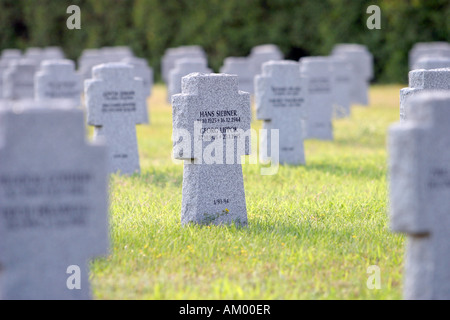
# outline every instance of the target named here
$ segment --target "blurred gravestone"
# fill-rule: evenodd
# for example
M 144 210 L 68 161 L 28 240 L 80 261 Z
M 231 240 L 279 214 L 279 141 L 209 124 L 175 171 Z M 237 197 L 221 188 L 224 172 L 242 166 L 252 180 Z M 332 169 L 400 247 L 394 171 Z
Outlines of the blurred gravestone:
M 34 77 L 36 70 L 36 66 L 34 62 L 29 60 L 25 60 L 17 60 L 11 63 L 8 67 L 3 73 L 3 98 L 13 100 L 21 99 L 34 98 Z
M 413 66 L 413 70 L 420 69 L 427 69 L 427 70 L 431 69 L 450 68 L 450 54 L 448 57 L 434 56 L 424 56 L 418 59 L 417 60 Z
M 207 67 L 207 61 L 202 58 L 183 58 L 176 60 L 174 68 L 170 69 L 168 81 L 168 96 L 167 98 L 170 103 L 172 95 L 176 94 L 181 93 L 181 78 L 191 73 L 210 73 L 213 71 Z
M 442 41 L 436 41 L 434 42 L 419 42 L 413 45 L 408 55 L 409 59 L 409 67 L 411 71 L 415 68 L 415 64 L 423 57 L 445 57 L 450 58 L 450 43 Z
M 400 90 L 400 121 L 402 122 L 406 120 L 410 112 L 411 106 L 409 106 L 409 101 L 411 97 L 415 95 L 419 92 L 425 91 L 436 90 L 450 90 L 450 68 L 446 68 L 442 69 L 438 69 L 426 70 L 423 69 L 413 70 L 409 72 L 409 87 Z
M 93 68 L 93 78 L 85 81 L 85 87 L 86 107 L 88 111 L 87 118 L 88 124 L 94 126 L 94 141 L 100 137 L 106 140 L 108 146 L 109 154 L 110 168 L 109 172 L 114 173 L 119 172 L 123 174 L 131 174 L 140 172 L 139 157 L 135 125 L 141 122 L 144 116 L 144 108 L 146 107 L 143 89 L 142 79 L 134 77 L 134 71 L 132 66 L 122 63 L 106 63 Z
M 81 110 L 41 109 L 33 107 L 20 113 L 10 112 L 0 112 L 0 210 L 0 291 L 0 299 L 50 299 L 54 300 L 73 299 L 89 299 L 91 295 L 89 280 L 88 260 L 108 253 L 108 216 L 106 148 L 102 145 L 87 145 L 85 141 L 84 117 Z
M 164 82 L 168 85 L 169 81 L 169 75 L 170 71 L 175 67 L 175 63 L 178 59 L 187 58 L 200 58 L 205 60 L 207 65 L 207 56 L 205 52 L 202 47 L 194 45 L 189 46 L 182 46 L 174 48 L 169 48 L 166 50 L 161 62 L 161 75 Z
M 335 118 L 342 118 L 349 117 L 351 113 L 351 95 L 352 77 L 352 69 L 350 64 L 347 60 L 343 58 L 330 56 L 331 68 L 332 72 L 331 76 L 332 80 L 331 88 L 332 86 L 333 106 L 333 114 Z
M 330 58 L 318 56 L 316 57 L 304 57 L 300 59 L 300 74 L 307 78 L 307 94 L 308 98 L 307 109 L 307 114 L 306 137 L 308 139 L 333 140 L 333 129 L 332 125 L 333 109 L 332 72 Z
M 255 77 L 255 94 L 256 116 L 258 120 L 263 120 L 263 129 L 267 130 L 267 140 L 261 138 L 260 145 L 260 154 L 264 163 L 268 161 L 273 148 L 279 148 L 279 159 L 280 163 L 293 164 L 305 164 L 305 159 L 303 141 L 305 134 L 305 124 L 307 113 L 306 79 L 300 76 L 300 70 L 299 63 L 294 61 L 280 60 L 282 61 L 270 61 L 263 64 L 262 70 L 262 74 Z M 272 146 L 267 142 L 272 140 L 270 136 L 273 130 L 278 130 L 279 134 L 279 146 Z
M 266 62 L 273 60 L 279 61 L 283 59 L 283 54 L 280 49 L 276 45 L 272 44 L 262 44 L 264 45 L 259 45 L 252 48 L 250 53 L 248 59 L 250 63 L 250 67 L 253 77 L 261 73 L 262 71 L 262 65 Z
M 407 119 L 404 123 L 391 126 L 388 138 L 389 156 L 390 194 L 390 217 L 391 229 L 395 232 L 405 233 L 407 237 L 404 277 L 404 298 L 413 300 L 424 299 L 437 299 L 450 300 L 450 294 L 450 186 L 450 138 L 448 127 L 450 120 L 450 92 L 422 92 L 411 99 L 411 109 Z
M 136 57 L 123 58 L 122 62 L 133 66 L 135 74 L 135 77 L 141 78 L 143 81 L 143 89 L 145 100 L 145 105 L 146 105 L 144 117 L 140 123 L 146 124 L 150 123 L 147 104 L 147 100 L 151 95 L 153 84 L 153 69 L 150 67 L 145 59 Z
M 238 81 L 236 75 L 216 74 L 203 74 L 193 73 L 183 78 L 182 93 L 172 96 L 173 114 L 173 139 L 174 145 L 173 154 L 176 159 L 184 160 L 181 224 L 193 223 L 204 224 L 247 224 L 247 215 L 242 170 L 240 157 L 250 152 L 250 127 L 251 115 L 249 94 L 238 90 Z
M 75 63 L 71 60 L 61 59 L 63 60 L 44 60 L 41 65 L 41 69 L 35 74 L 35 96 L 36 100 L 57 99 L 64 99 L 71 102 L 75 108 L 81 105 L 82 81 L 80 75 L 75 72 Z
M 372 55 L 365 46 L 357 44 L 339 44 L 334 46 L 331 55 L 345 58 L 352 66 L 353 72 L 352 78 L 353 82 L 352 86 L 351 95 L 352 103 L 363 105 L 369 105 L 369 90 L 370 80 L 374 78 L 373 63 L 373 57 Z
M 254 74 L 252 73 L 250 61 L 247 57 L 228 57 L 224 59 L 224 63 L 220 70 L 221 74 L 222 73 L 238 75 L 239 89 L 252 94 L 254 93 Z

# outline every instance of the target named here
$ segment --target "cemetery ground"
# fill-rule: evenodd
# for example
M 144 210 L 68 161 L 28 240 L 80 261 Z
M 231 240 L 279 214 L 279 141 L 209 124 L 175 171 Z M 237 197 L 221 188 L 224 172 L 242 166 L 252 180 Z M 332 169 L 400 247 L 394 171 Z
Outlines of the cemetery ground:
M 131 176 L 112 175 L 110 187 L 110 230 L 111 244 L 110 255 L 91 262 L 91 278 L 94 299 L 244 299 L 283 300 L 312 299 L 402 299 L 403 263 L 405 236 L 389 232 L 386 135 L 389 124 L 399 121 L 399 90 L 405 85 L 375 85 L 370 88 L 370 107 L 353 106 L 351 118 L 333 120 L 335 141 L 305 140 L 306 166 L 281 165 L 276 175 L 260 175 L 262 164 L 244 164 L 243 169 L 248 218 L 248 227 L 180 225 L 183 166 L 181 161 L 172 161 L 172 126 L 171 107 L 166 101 L 166 86 L 156 85 L 149 100 L 151 125 L 137 125 L 137 131 L 142 174 Z M 374 274 L 369 267 L 376 265 L 379 272 L 379 288 L 371 286 Z M 261 129 L 261 122 L 253 118 L 252 129 Z

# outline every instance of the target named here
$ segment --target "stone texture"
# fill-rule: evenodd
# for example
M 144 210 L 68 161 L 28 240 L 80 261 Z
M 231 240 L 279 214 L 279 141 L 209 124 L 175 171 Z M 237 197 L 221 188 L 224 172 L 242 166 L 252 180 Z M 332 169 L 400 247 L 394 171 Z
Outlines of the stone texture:
M 305 130 L 307 111 L 307 85 L 306 78 L 300 76 L 300 67 L 298 62 L 285 60 L 279 61 L 270 61 L 263 64 L 262 70 L 262 74 L 255 77 L 255 96 L 256 118 L 263 121 L 263 129 L 267 129 L 267 139 L 260 139 L 260 153 L 262 162 L 267 162 L 271 158 L 270 156 L 274 147 L 278 148 L 280 163 L 297 165 L 298 164 L 305 164 L 305 159 L 303 142 L 305 134 Z M 268 142 L 273 140 L 271 136 L 272 130 L 278 130 L 279 142 L 279 146 L 273 146 Z
M 88 260 L 108 253 L 109 242 L 106 149 L 102 144 L 86 144 L 83 112 L 78 109 L 58 109 L 30 107 L 22 113 L 0 112 L 0 278 L 0 299 L 50 299 L 54 300 L 91 298 L 89 278 Z M 67 273 L 68 266 L 79 266 L 80 289 L 69 289 L 67 282 L 73 271 Z
M 308 98 L 306 134 L 306 139 L 333 140 L 333 129 L 332 125 L 333 109 L 332 73 L 330 59 L 318 56 L 316 57 L 305 57 L 300 59 L 300 73 L 307 78 L 307 94 Z
M 72 60 L 64 59 L 60 59 L 56 60 L 44 60 L 41 64 L 41 68 L 35 75 L 35 100 L 60 99 L 68 100 L 75 107 L 81 106 L 82 82 L 81 76 L 75 72 L 75 64 Z
M 238 81 L 237 76 L 224 74 L 206 74 L 192 73 L 182 78 L 182 93 L 172 96 L 173 112 L 173 157 L 184 161 L 181 220 L 182 224 L 194 223 L 201 224 L 234 224 L 247 225 L 247 215 L 242 170 L 240 159 L 242 155 L 250 153 L 250 127 L 251 115 L 249 94 L 238 90 Z
M 390 219 L 391 229 L 395 232 L 405 233 L 407 237 L 403 288 L 405 299 L 439 299 L 450 300 L 450 294 L 450 186 L 450 137 L 448 133 L 448 124 L 450 120 L 450 92 L 430 92 L 423 91 L 412 98 L 410 102 L 412 106 L 406 122 L 392 125 L 389 130 L 388 141 L 390 188 Z
M 417 59 L 413 67 L 413 70 L 418 69 L 424 69 L 428 70 L 431 69 L 450 68 L 450 54 L 448 57 L 436 56 L 424 56 Z
M 122 63 L 107 63 L 93 67 L 93 78 L 85 81 L 84 89 L 86 101 L 87 115 L 87 120 L 88 124 L 94 126 L 94 140 L 99 139 L 105 139 L 108 146 L 109 152 L 110 165 L 109 172 L 114 173 L 119 172 L 123 174 L 131 174 L 140 172 L 139 156 L 138 149 L 135 125 L 141 122 L 144 116 L 145 100 L 143 92 L 143 88 L 142 79 L 134 77 L 134 71 L 132 66 Z
M 415 95 L 419 92 L 433 90 L 450 90 L 450 68 L 445 68 L 443 69 L 439 69 L 425 70 L 423 69 L 413 70 L 409 72 L 409 87 L 400 90 L 400 121 L 402 122 L 406 120 L 410 111 L 409 101 L 411 97 Z

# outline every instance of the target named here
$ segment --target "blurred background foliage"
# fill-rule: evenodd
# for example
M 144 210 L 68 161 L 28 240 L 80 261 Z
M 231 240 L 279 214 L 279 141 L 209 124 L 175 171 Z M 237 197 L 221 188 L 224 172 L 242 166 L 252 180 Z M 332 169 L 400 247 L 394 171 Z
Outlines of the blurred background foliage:
M 194 44 L 202 46 L 208 55 L 210 66 L 217 72 L 226 56 L 247 56 L 253 46 L 269 43 L 278 45 L 287 59 L 297 60 L 305 55 L 328 55 L 335 43 L 358 43 L 366 45 L 375 57 L 375 83 L 407 83 L 408 61 L 408 52 L 415 42 L 438 41 L 449 41 L 450 25 L 450 0 L 230 0 L 0 0 L 0 50 L 7 48 L 26 48 L 32 46 L 40 47 L 58 45 L 63 48 L 68 58 L 76 60 L 84 48 L 96 48 L 104 46 L 125 45 L 130 46 L 136 55 L 146 58 L 155 71 L 156 79 L 160 79 L 160 62 L 166 48 Z M 367 6 L 377 4 L 381 9 L 381 30 L 369 30 L 365 25 L 370 14 L 366 13 Z M 81 30 L 69 30 L 66 26 L 66 21 L 70 14 L 66 13 L 67 7 L 73 4 L 81 8 Z

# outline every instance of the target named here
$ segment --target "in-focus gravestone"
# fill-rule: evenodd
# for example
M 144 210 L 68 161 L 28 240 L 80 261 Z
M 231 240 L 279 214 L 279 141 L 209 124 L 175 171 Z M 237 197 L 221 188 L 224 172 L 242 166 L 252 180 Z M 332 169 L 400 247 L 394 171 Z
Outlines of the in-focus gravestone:
M 3 98 L 13 100 L 34 98 L 34 76 L 36 72 L 36 66 L 34 62 L 29 60 L 17 60 L 12 62 L 9 66 L 3 73 Z
M 109 247 L 106 149 L 104 145 L 96 144 L 86 144 L 83 111 L 75 109 L 68 110 L 47 108 L 39 109 L 33 107 L 18 114 L 13 112 L 0 112 L 0 196 L 0 287 L 0 299 L 50 299 L 54 300 L 71 299 L 91 299 L 88 264 L 90 259 L 107 254 Z
M 35 99 L 38 100 L 59 99 L 63 99 L 71 102 L 75 108 L 81 106 L 82 82 L 81 76 L 75 71 L 75 65 L 72 60 L 64 59 L 60 60 L 44 60 L 41 64 L 41 68 L 35 75 Z
M 171 100 L 172 95 L 176 94 L 181 93 L 181 79 L 185 76 L 191 73 L 210 73 L 213 71 L 207 67 L 207 61 L 202 58 L 183 58 L 175 61 L 175 66 L 171 69 L 169 73 L 168 84 L 168 101 L 172 101 Z
M 437 69 L 427 70 L 423 69 L 413 70 L 409 72 L 409 87 L 400 90 L 400 121 L 402 122 L 406 120 L 410 111 L 409 102 L 410 98 L 418 93 L 423 91 L 436 90 L 450 90 L 450 68 L 445 68 L 443 69 Z
M 133 67 L 127 64 L 121 63 L 107 63 L 93 67 L 93 78 L 85 81 L 85 92 L 88 124 L 94 126 L 94 140 L 102 136 L 106 141 L 109 151 L 110 173 L 115 173 L 118 171 L 123 174 L 131 174 L 140 172 L 139 157 L 135 125 L 141 122 L 144 116 L 144 108 L 146 107 L 143 89 L 142 79 L 135 78 Z
M 333 140 L 333 128 L 332 124 L 333 112 L 333 99 L 331 62 L 329 58 L 317 56 L 318 57 L 305 57 L 300 59 L 300 74 L 304 75 L 307 79 L 307 94 L 308 98 L 306 134 L 306 139 Z
M 307 111 L 306 79 L 300 76 L 300 70 L 299 63 L 294 61 L 280 60 L 282 61 L 270 61 L 263 64 L 262 69 L 262 74 L 255 77 L 255 94 L 256 118 L 263 121 L 263 129 L 267 130 L 267 136 L 263 136 L 260 142 L 260 153 L 262 162 L 267 162 L 272 154 L 274 148 L 279 148 L 279 159 L 280 163 L 293 164 L 305 164 L 305 160 L 303 140 L 305 135 L 305 130 Z M 272 140 L 271 136 L 272 130 L 278 130 L 279 138 L 279 146 L 272 146 L 267 142 Z
M 193 73 L 182 78 L 182 93 L 172 96 L 173 112 L 173 157 L 184 161 L 181 220 L 182 224 L 194 223 L 201 224 L 234 224 L 247 225 L 247 217 L 245 196 L 241 163 L 241 156 L 250 152 L 250 127 L 251 115 L 249 94 L 238 90 L 238 81 L 237 76 L 224 74 L 205 74 Z
M 403 288 L 404 292 L 404 298 L 413 300 L 424 299 L 428 300 L 433 299 L 450 300 L 450 156 L 450 138 L 448 126 L 450 119 L 450 92 L 422 92 L 411 99 L 412 108 L 407 120 L 403 123 L 391 126 L 388 137 L 389 157 L 390 188 L 390 219 L 391 229 L 395 232 L 405 233 L 407 237 Z

